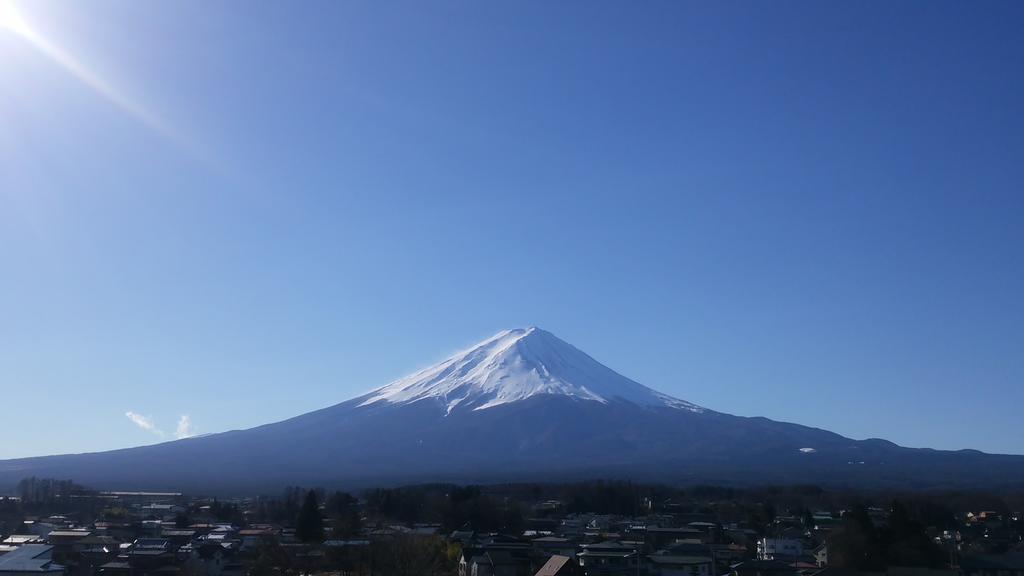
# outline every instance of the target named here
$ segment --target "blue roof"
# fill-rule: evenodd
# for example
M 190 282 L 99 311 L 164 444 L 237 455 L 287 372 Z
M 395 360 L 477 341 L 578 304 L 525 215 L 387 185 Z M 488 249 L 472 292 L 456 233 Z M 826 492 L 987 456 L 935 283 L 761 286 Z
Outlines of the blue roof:
M 64 567 L 52 562 L 51 553 L 53 546 L 40 544 L 26 544 L 11 552 L 0 557 L 0 573 L 11 572 L 31 572 L 48 573 L 63 572 Z

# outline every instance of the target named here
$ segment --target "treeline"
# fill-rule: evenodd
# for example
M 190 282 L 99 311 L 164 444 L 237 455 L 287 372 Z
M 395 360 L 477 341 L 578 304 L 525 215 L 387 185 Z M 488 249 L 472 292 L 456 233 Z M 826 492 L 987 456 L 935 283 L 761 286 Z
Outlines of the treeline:
M 439 524 L 443 530 L 448 531 L 464 528 L 471 528 L 475 530 L 515 533 L 524 529 L 529 514 L 529 504 L 522 499 L 506 493 L 486 490 L 478 486 L 429 485 L 371 490 L 365 494 L 366 510 L 371 517 L 390 519 L 409 524 L 422 523 Z
M 764 528 L 776 518 L 776 505 L 762 494 L 734 489 L 701 486 L 684 489 L 625 481 L 596 481 L 559 484 L 513 484 L 478 486 L 465 486 L 442 484 L 422 485 L 370 490 L 364 494 L 368 515 L 407 523 L 434 523 L 446 530 L 470 527 L 476 530 L 514 532 L 525 526 L 530 518 L 541 518 L 555 514 L 588 513 L 633 516 L 664 512 L 704 515 L 713 520 L 742 523 L 757 528 Z M 783 504 L 796 503 L 791 509 L 801 511 L 809 509 L 804 499 L 789 496 L 821 495 L 823 490 L 795 487 L 777 491 L 774 495 Z M 534 507 L 538 502 L 558 501 L 559 508 Z
M 95 497 L 98 493 L 91 489 L 80 485 L 71 480 L 29 477 L 19 481 L 15 491 L 16 498 L 7 498 L 0 496 L 0 533 L 7 533 L 18 529 L 24 519 L 29 516 L 39 517 L 60 514 L 75 519 L 89 519 L 97 517 L 106 504 Z
M 357 498 L 349 493 L 338 491 L 328 492 L 321 488 L 310 489 L 294 486 L 285 488 L 282 496 L 278 498 L 261 497 L 257 500 L 248 517 L 248 521 L 255 523 L 265 523 L 295 526 L 301 539 L 312 542 L 323 537 L 338 538 L 348 538 L 357 534 L 362 526 L 362 512 Z
M 722 523 L 737 523 L 763 532 L 779 516 L 792 516 L 809 523 L 813 512 L 825 511 L 837 518 L 843 510 L 891 507 L 898 500 L 916 522 L 941 530 L 956 527 L 957 515 L 972 510 L 992 510 L 1003 513 L 1024 509 L 1024 493 L 994 493 L 975 491 L 940 492 L 902 492 L 875 490 L 839 490 L 810 485 L 751 487 L 746 488 L 703 485 L 680 487 L 609 480 L 566 483 L 530 483 L 471 486 L 432 484 L 367 490 L 358 495 L 318 488 L 287 487 L 280 495 L 259 498 L 244 511 L 236 503 L 213 501 L 194 502 L 188 511 L 177 518 L 179 525 L 189 525 L 201 510 L 218 521 L 239 524 L 250 522 L 294 525 L 311 494 L 324 518 L 324 535 L 343 537 L 357 533 L 364 521 L 439 524 L 445 531 L 468 527 L 483 531 L 519 532 L 531 519 L 556 512 L 534 504 L 552 499 L 560 503 L 557 513 L 590 513 L 632 516 L 664 512 L 701 516 Z M 70 480 L 24 478 L 16 489 L 21 501 L 0 502 L 0 513 L 9 523 L 22 515 L 77 512 L 84 519 L 113 514 L 117 510 L 104 510 L 102 500 L 87 497 L 96 493 Z M 872 530 L 864 525 L 849 528 L 848 532 L 871 534 Z
M 757 529 L 766 526 L 780 516 L 791 516 L 807 520 L 813 512 L 825 511 L 838 518 L 842 511 L 860 507 L 888 508 L 894 501 L 903 502 L 925 525 L 945 529 L 954 526 L 957 514 L 972 510 L 993 510 L 1004 513 L 1024 508 L 1024 493 L 995 494 L 984 492 L 911 492 L 872 490 L 828 489 L 811 485 L 775 486 L 743 488 L 702 485 L 681 487 L 608 480 L 583 482 L 552 484 L 509 484 L 478 486 L 435 484 L 373 489 L 362 493 L 368 512 L 397 521 L 412 523 L 428 522 L 456 528 L 467 521 L 484 529 L 495 529 L 518 523 L 514 515 L 543 516 L 545 511 L 530 510 L 534 503 L 555 499 L 562 504 L 561 513 L 591 513 L 630 516 L 664 512 L 713 516 L 718 522 L 748 524 Z
M 18 483 L 16 491 L 22 502 L 28 504 L 50 503 L 77 495 L 90 494 L 94 492 L 70 480 L 60 480 L 49 478 L 41 478 L 31 477 L 23 479 Z
M 243 525 L 248 521 L 244 511 L 239 505 L 232 502 L 223 502 L 216 499 L 210 501 L 199 501 L 191 503 L 185 512 L 177 514 L 175 518 L 175 525 L 179 528 L 186 528 L 196 522 L 200 514 L 217 522 L 238 525 Z
M 638 484 L 626 481 L 595 481 L 566 484 L 509 484 L 480 486 L 474 485 L 435 484 L 376 489 L 365 492 L 364 497 L 368 511 L 377 515 L 409 523 L 434 523 L 446 528 L 456 529 L 468 524 L 479 530 L 512 530 L 522 526 L 526 518 L 546 515 L 545 509 L 532 510 L 533 504 L 547 500 L 556 500 L 563 505 L 559 512 L 628 515 L 641 515 L 650 509 L 650 503 L 669 496 L 671 491 L 659 486 Z
M 279 542 L 263 542 L 258 545 L 250 575 L 255 576 L 275 576 L 324 572 L 391 574 L 397 576 L 449 576 L 457 573 L 458 545 L 451 545 L 438 536 L 416 537 L 399 533 L 387 538 L 370 540 L 365 546 L 348 549 L 340 547 L 323 548 L 323 554 L 294 556 L 286 553 Z M 300 541 L 316 546 L 325 539 L 347 539 L 361 536 L 362 512 L 359 500 L 346 492 L 288 487 L 281 499 L 260 499 L 254 520 L 267 521 L 294 526 L 296 536 Z

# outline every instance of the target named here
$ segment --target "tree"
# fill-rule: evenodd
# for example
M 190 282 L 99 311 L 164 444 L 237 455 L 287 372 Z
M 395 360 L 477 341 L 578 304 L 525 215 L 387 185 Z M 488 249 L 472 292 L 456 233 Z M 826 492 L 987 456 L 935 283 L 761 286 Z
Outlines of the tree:
M 803 525 L 806 530 L 813 530 L 815 527 L 815 522 L 813 512 L 808 508 L 804 508 L 802 512 L 802 521 Z
M 315 490 L 309 490 L 296 519 L 296 536 L 303 542 L 319 542 L 323 540 L 323 521 L 320 514 L 319 505 Z
M 188 528 L 192 523 L 191 519 L 188 514 L 183 512 L 176 514 L 175 519 L 175 527 L 181 529 Z
M 288 555 L 279 545 L 266 542 L 261 542 L 258 546 L 256 552 L 251 568 L 249 572 L 250 576 L 275 576 L 290 568 L 290 559 Z
M 326 500 L 325 507 L 326 514 L 332 521 L 332 537 L 341 538 L 348 538 L 357 534 L 361 527 L 361 516 L 357 508 L 358 502 L 354 497 L 347 493 L 337 491 Z
M 865 506 L 858 505 L 845 513 L 842 518 L 842 522 L 838 528 L 831 533 L 827 541 L 830 566 L 865 571 L 876 571 L 884 568 L 884 559 L 880 550 L 878 534 Z
M 903 502 L 896 500 L 891 505 L 888 524 L 886 531 L 886 553 L 888 564 L 898 566 L 924 566 L 938 568 L 944 566 L 945 554 L 926 533 L 925 527 L 917 513 L 913 511 Z
M 391 539 L 375 542 L 372 549 L 374 572 L 394 576 L 438 576 L 453 573 L 458 559 L 440 537 L 434 536 L 427 537 L 399 535 Z

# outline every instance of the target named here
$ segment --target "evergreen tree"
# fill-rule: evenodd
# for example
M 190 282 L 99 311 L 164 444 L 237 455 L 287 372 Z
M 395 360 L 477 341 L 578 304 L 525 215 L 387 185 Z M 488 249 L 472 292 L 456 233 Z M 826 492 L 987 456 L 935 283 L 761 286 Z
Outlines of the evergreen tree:
M 803 525 L 806 530 L 813 530 L 815 526 L 815 521 L 813 513 L 809 508 L 804 508 L 802 514 L 802 521 Z
M 332 536 L 338 538 L 348 538 L 357 534 L 361 527 L 361 518 L 357 507 L 358 501 L 348 493 L 336 492 L 327 499 L 325 506 L 327 516 L 331 518 L 333 522 Z
M 323 540 L 323 523 L 319 508 L 317 496 L 315 490 L 310 490 L 306 495 L 305 499 L 296 519 L 296 536 L 303 542 L 319 542 Z
M 878 571 L 884 568 L 885 564 L 879 541 L 878 534 L 865 506 L 857 505 L 843 515 L 841 525 L 831 533 L 827 541 L 830 566 L 863 571 Z

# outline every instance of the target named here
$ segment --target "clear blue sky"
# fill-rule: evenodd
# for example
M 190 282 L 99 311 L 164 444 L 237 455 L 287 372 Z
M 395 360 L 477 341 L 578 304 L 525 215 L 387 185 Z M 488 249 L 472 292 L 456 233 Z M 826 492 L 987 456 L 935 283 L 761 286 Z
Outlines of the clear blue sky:
M 1024 5 L 1018 2 L 218 2 L 0 2 L 0 231 L 0 390 L 5 434 L 0 457 L 108 449 L 161 440 L 126 417 L 128 411 L 171 437 L 182 414 L 194 434 L 249 427 L 343 401 L 504 328 L 539 324 L 638 382 L 716 410 L 800 422 L 858 438 L 884 437 L 905 445 L 1024 453 L 1021 425 L 1024 383 Z

